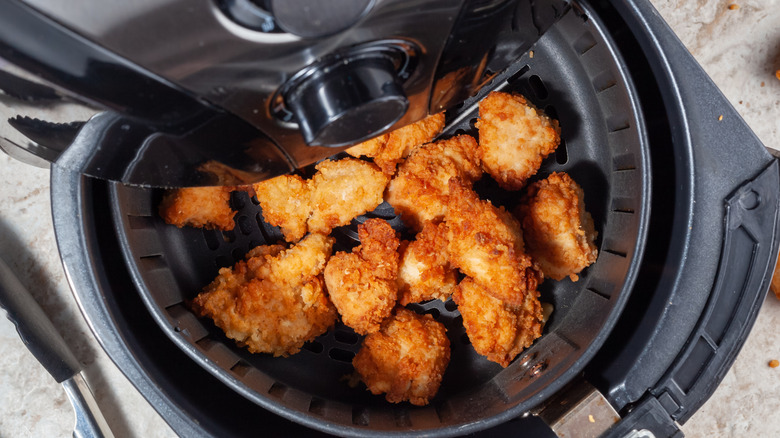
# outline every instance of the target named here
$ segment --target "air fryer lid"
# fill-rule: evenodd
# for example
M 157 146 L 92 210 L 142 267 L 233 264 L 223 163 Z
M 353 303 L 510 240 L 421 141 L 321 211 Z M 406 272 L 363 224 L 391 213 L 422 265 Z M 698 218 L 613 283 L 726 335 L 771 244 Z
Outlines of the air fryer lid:
M 274 358 L 240 349 L 209 321 L 196 318 L 184 303 L 211 281 L 220 267 L 231 265 L 254 246 L 281 240 L 279 231 L 265 223 L 256 201 L 239 192 L 231 200 L 238 211 L 235 231 L 223 232 L 165 226 L 155 211 L 161 195 L 158 191 L 118 185 L 112 186 L 113 215 L 125 261 L 144 302 L 160 327 L 182 351 L 228 386 L 256 404 L 285 417 L 324 431 L 348 435 L 417 432 L 455 434 L 486 428 L 528 411 L 574 377 L 600 346 L 615 321 L 631 289 L 641 257 L 649 204 L 649 168 L 646 138 L 634 91 L 626 70 L 597 16 L 587 14 L 587 5 L 583 4 L 583 14 L 569 14 L 540 40 L 531 53 L 495 79 L 487 88 L 519 91 L 561 122 L 563 142 L 555 155 L 544 162 L 540 177 L 554 171 L 567 171 L 584 189 L 587 208 L 596 222 L 600 252 L 599 261 L 583 272 L 579 281 L 545 282 L 540 288 L 543 302 L 553 303 L 555 309 L 540 339 L 505 369 L 475 354 L 465 335 L 455 303 L 434 301 L 413 306 L 419 312 L 431 314 L 447 327 L 452 347 L 452 358 L 438 394 L 429 406 L 391 405 L 360 386 L 352 389 L 341 379 L 352 372 L 351 359 L 360 346 L 360 337 L 341 323 L 290 358 Z M 444 136 L 465 132 L 475 134 L 476 102 L 481 95 L 448 114 L 448 128 Z M 403 226 L 386 203 L 375 211 L 334 232 L 343 249 L 353 245 L 355 224 L 372 216 L 384 217 L 397 227 Z M 510 207 L 517 202 L 518 193 L 503 192 L 487 178 L 476 185 L 476 190 L 496 203 Z

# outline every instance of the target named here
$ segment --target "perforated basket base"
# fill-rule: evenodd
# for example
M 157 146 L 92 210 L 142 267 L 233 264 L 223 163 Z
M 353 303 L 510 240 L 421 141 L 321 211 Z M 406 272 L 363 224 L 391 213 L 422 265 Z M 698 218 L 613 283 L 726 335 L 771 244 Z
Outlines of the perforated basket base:
M 162 192 L 113 184 L 112 189 L 113 216 L 125 259 L 139 294 L 160 327 L 187 355 L 240 394 L 270 411 L 314 428 L 343 435 L 419 433 L 450 435 L 486 428 L 528 411 L 574 377 L 595 353 L 613 325 L 631 289 L 641 257 L 648 214 L 649 192 L 649 168 L 646 138 L 634 91 L 623 65 L 598 19 L 569 13 L 533 47 L 533 58 L 526 54 L 515 66 L 495 79 L 488 88 L 517 91 L 561 122 L 563 142 L 556 153 L 544 162 L 538 178 L 555 171 L 566 171 L 584 188 L 587 210 L 592 214 L 599 236 L 600 259 L 581 274 L 579 282 L 546 280 L 540 287 L 543 302 L 551 303 L 555 309 L 540 339 L 505 369 L 476 354 L 468 342 L 455 303 L 435 301 L 409 306 L 420 313 L 430 313 L 447 327 L 453 352 L 439 392 L 429 406 L 391 405 L 382 397 L 369 394 L 362 385 L 350 387 L 343 378 L 353 372 L 351 360 L 360 346 L 361 338 L 341 323 L 305 346 L 301 352 L 286 359 L 249 353 L 230 340 L 208 320 L 195 317 L 185 304 L 216 276 L 219 267 L 230 266 L 254 246 L 281 241 L 280 231 L 263 222 L 260 206 L 244 192 L 235 193 L 231 201 L 237 211 L 235 231 L 223 232 L 166 226 L 156 213 Z M 464 132 L 475 135 L 476 102 L 487 90 L 447 115 L 450 126 L 444 136 Z M 353 221 L 352 225 L 335 230 L 338 251 L 354 246 L 355 225 L 371 216 L 385 217 L 400 230 L 403 226 L 386 203 L 374 212 Z M 513 207 L 521 194 L 501 191 L 493 181 L 486 177 L 475 185 L 476 190 L 495 204 Z

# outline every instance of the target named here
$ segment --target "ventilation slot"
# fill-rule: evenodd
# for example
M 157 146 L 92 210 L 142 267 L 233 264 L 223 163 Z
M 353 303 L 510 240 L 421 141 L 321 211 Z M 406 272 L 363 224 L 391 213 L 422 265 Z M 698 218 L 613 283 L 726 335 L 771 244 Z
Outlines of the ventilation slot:
M 615 198 L 612 200 L 611 211 L 613 212 L 627 214 L 634 214 L 635 210 L 633 206 L 634 202 L 630 199 L 624 198 Z
M 326 403 L 324 400 L 317 398 L 312 398 L 309 406 L 308 411 L 313 414 L 322 417 L 325 413 Z
M 311 341 L 306 343 L 305 343 L 302 348 L 315 354 L 320 354 L 324 351 L 324 347 L 323 344 L 317 341 Z
M 369 426 L 369 414 L 368 409 L 364 408 L 357 407 L 352 409 L 352 424 L 359 426 Z
M 635 159 L 634 155 L 629 153 L 630 154 L 624 154 L 618 155 L 613 157 L 613 167 L 615 171 L 629 171 L 636 170 Z
M 137 216 L 127 215 L 128 224 L 129 228 L 133 230 L 144 229 L 154 229 L 155 218 L 147 216 Z
M 288 390 L 287 386 L 279 382 L 274 382 L 269 389 L 268 392 L 269 395 L 279 399 L 282 399 Z
M 603 251 L 617 256 L 622 258 L 626 258 L 627 257 L 627 253 L 609 249 L 604 249 Z
M 334 337 L 336 341 L 342 343 L 350 345 L 354 345 L 358 343 L 360 339 L 356 333 L 346 331 L 336 330 L 334 333 Z
M 411 427 L 412 425 L 409 415 L 408 409 L 400 408 L 396 408 L 394 411 L 394 421 L 396 426 L 401 427 Z
M 331 359 L 338 361 L 347 363 L 351 363 L 353 358 L 354 358 L 355 354 L 354 352 L 338 348 L 331 348 L 328 354 Z
M 168 269 L 167 263 L 162 255 L 150 255 L 146 256 L 139 257 L 139 264 L 141 268 L 142 272 L 149 272 Z
M 589 287 L 585 289 L 598 296 L 607 300 L 611 299 L 610 298 L 610 296 L 594 288 Z
M 567 146 L 565 140 L 561 139 L 559 146 L 555 149 L 555 155 L 556 163 L 560 165 L 565 165 L 568 161 L 568 153 Z
M 224 242 L 229 243 L 233 243 L 236 239 L 236 235 L 234 230 L 230 230 L 228 231 L 223 231 L 221 234 Z
M 622 131 L 628 129 L 630 125 L 629 121 L 625 117 L 625 115 L 614 115 L 606 118 L 607 127 L 610 132 L 617 132 Z
M 599 93 L 603 92 L 615 86 L 617 82 L 610 71 L 604 71 L 595 76 L 592 81 L 595 90 Z
M 589 32 L 585 32 L 573 43 L 573 47 L 578 54 L 583 55 L 587 52 L 597 44 L 593 36 Z
M 516 82 L 530 70 L 530 66 L 526 65 L 519 70 L 508 78 L 507 82 L 510 84 L 514 84 Z
M 246 236 L 251 235 L 254 230 L 254 227 L 250 219 L 246 215 L 242 215 L 237 218 L 236 222 L 241 233 Z
M 234 374 L 243 379 L 250 371 L 254 369 L 253 366 L 243 361 L 239 361 L 230 369 Z
M 529 84 L 533 92 L 538 99 L 539 100 L 545 100 L 549 97 L 549 93 L 544 83 L 540 77 L 536 75 L 532 75 L 529 79 Z
M 204 239 L 208 248 L 213 251 L 217 250 L 220 246 L 220 242 L 217 236 L 218 231 L 212 230 L 208 230 L 204 229 L 203 232 Z
M 450 312 L 455 312 L 458 308 L 457 304 L 452 299 L 448 299 L 444 304 L 445 309 Z

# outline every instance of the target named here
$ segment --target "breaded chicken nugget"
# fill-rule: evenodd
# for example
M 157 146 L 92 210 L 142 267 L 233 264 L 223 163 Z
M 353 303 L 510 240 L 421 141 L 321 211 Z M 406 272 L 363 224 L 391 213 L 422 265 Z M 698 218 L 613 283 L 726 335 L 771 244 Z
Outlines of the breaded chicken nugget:
M 196 187 L 175 189 L 166 193 L 159 207 L 159 213 L 165 222 L 176 226 L 180 228 L 184 226 L 200 227 L 209 229 L 232 230 L 235 225 L 233 218 L 236 213 L 230 206 L 230 194 L 237 188 L 229 186 L 214 186 L 212 187 Z
M 392 403 L 407 401 L 414 405 L 424 406 L 435 396 L 450 359 L 450 346 L 445 327 L 428 315 L 419 315 L 402 307 L 398 307 L 379 332 L 369 334 L 364 340 L 360 350 L 353 359 L 354 368 L 371 393 L 376 395 L 384 393 L 386 400 Z
M 240 261 L 232 268 L 222 268 L 214 281 L 206 287 L 191 303 L 194 312 L 201 316 L 207 316 L 230 337 L 253 353 L 265 352 L 278 356 L 287 356 L 298 352 L 304 343 L 323 333 L 336 322 L 337 314 L 325 291 L 321 273 L 330 254 L 334 239 L 320 234 L 311 234 L 289 249 L 279 245 L 261 246 L 250 251 L 245 261 Z
M 524 251 L 521 225 L 508 211 L 494 206 L 488 201 L 479 199 L 476 193 L 456 178 L 450 180 L 450 194 L 447 213 L 445 219 L 448 230 L 448 251 L 451 263 L 465 274 L 472 277 L 487 290 L 489 294 L 509 305 L 517 307 L 523 305 L 527 294 L 535 293 L 537 285 L 542 279 L 541 273 Z
M 262 210 L 263 219 L 271 225 L 280 227 L 286 241 L 291 242 L 298 242 L 307 232 L 307 222 L 312 211 L 308 183 L 297 175 L 284 175 L 254 184 L 254 190 Z
M 398 173 L 388 186 L 386 194 L 387 201 L 401 217 L 405 224 L 415 230 L 420 231 L 426 222 L 443 219 L 446 212 L 449 193 L 448 180 L 454 176 L 469 184 L 481 178 L 482 172 L 477 155 L 477 142 L 472 136 L 462 135 L 428 144 L 416 149 L 399 168 Z
M 577 281 L 579 272 L 597 260 L 598 251 L 594 243 L 597 235 L 591 215 L 585 210 L 583 190 L 567 173 L 552 173 L 548 178 L 531 184 L 516 211 L 521 220 L 527 251 L 538 264 L 545 276 L 558 280 L 568 277 L 573 281 Z
M 523 186 L 528 178 L 536 173 L 545 157 L 554 151 L 560 143 L 560 129 L 557 120 L 551 119 L 520 95 L 501 92 L 492 92 L 479 103 L 479 119 L 476 124 L 479 132 L 479 150 L 483 168 L 506 190 L 518 190 Z
M 425 224 L 422 231 L 418 233 L 414 241 L 410 242 L 401 252 L 401 258 L 398 272 L 399 302 L 402 305 L 436 299 L 444 301 L 449 297 L 457 283 L 456 270 L 450 265 L 447 249 L 447 228 L 443 222 L 436 223 L 430 222 Z
M 352 328 L 361 335 L 378 331 L 383 320 L 390 315 L 397 299 L 396 277 L 398 268 L 398 255 L 397 250 L 400 243 L 397 233 L 384 219 L 370 219 L 357 227 L 361 244 L 353 249 L 352 253 L 338 252 L 332 256 L 325 267 L 324 278 L 328 292 L 341 317 L 344 324 Z
M 467 276 L 456 288 L 453 294 L 453 299 L 458 306 L 469 339 L 476 352 L 506 368 L 520 352 L 531 345 L 535 339 L 541 336 L 543 315 L 537 291 L 528 291 L 524 305 L 517 308 L 506 305 L 489 294 L 486 289 Z
M 350 158 L 337 161 L 327 160 L 319 163 L 316 167 L 318 171 L 309 182 L 310 192 L 310 199 L 312 211 L 307 223 L 309 232 L 328 234 L 333 228 L 349 224 L 352 219 L 373 209 L 383 202 L 383 194 L 390 178 L 384 174 L 372 163 Z
M 384 173 L 392 176 L 396 170 L 396 165 L 401 162 L 417 147 L 431 141 L 443 130 L 445 122 L 444 112 L 432 115 L 423 119 L 352 147 L 345 152 L 355 157 L 365 156 L 371 157 Z

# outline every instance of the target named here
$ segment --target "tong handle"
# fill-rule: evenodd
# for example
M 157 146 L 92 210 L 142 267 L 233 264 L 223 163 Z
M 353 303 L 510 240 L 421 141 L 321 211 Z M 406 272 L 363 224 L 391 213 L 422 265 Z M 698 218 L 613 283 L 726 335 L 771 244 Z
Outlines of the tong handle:
M 0 306 L 6 310 L 8 319 L 13 322 L 23 342 L 30 351 L 59 384 L 81 371 L 81 365 L 43 310 L 4 261 L 0 258 Z

